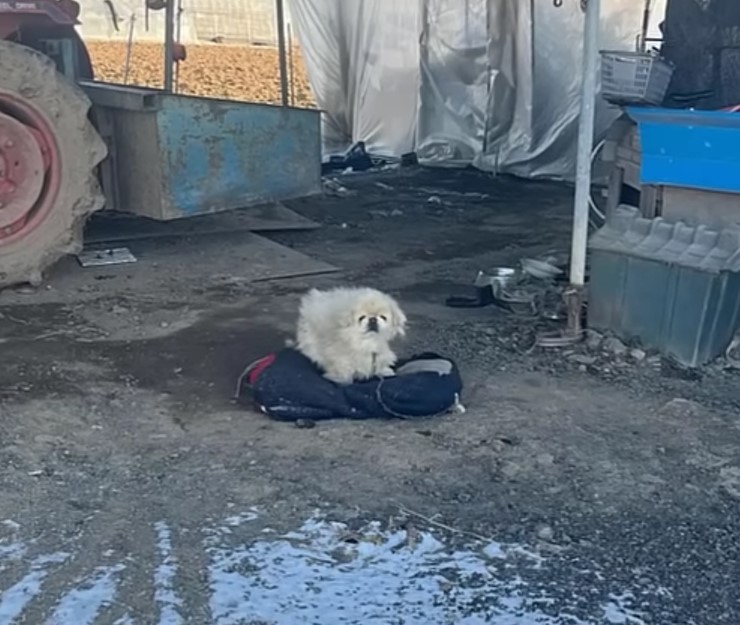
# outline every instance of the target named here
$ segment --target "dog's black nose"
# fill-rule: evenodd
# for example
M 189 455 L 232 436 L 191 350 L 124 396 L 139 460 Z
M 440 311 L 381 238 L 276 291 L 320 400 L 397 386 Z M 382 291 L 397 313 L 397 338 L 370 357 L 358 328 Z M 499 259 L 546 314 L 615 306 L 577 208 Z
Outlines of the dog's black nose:
M 376 317 L 370 317 L 368 320 L 368 330 L 374 332 L 378 332 L 379 328 L 378 327 L 378 321 Z

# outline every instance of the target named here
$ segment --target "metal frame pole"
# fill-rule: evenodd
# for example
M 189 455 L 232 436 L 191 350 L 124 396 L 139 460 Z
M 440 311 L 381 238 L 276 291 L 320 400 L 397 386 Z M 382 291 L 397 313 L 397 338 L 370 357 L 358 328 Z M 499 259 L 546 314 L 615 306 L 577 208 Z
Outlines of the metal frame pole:
M 175 21 L 176 27 L 175 25 L 174 41 L 179 44 L 181 42 L 182 20 L 182 15 L 183 11 L 182 4 L 182 0 L 177 0 L 176 6 Z M 173 90 L 176 94 L 179 90 L 180 66 L 180 62 L 175 63 L 174 80 Z
M 638 44 L 638 52 L 644 53 L 647 48 L 647 36 L 650 24 L 652 0 L 644 0 L 643 18 L 642 21 L 640 37 Z
M 128 84 L 133 42 L 134 33 L 136 17 L 136 13 L 131 13 L 130 17 L 129 30 L 127 38 L 127 43 L 124 70 L 123 83 L 124 85 Z
M 288 59 L 288 63 L 290 92 L 290 105 L 295 107 L 295 83 L 293 54 L 294 50 L 292 32 L 291 24 L 289 23 L 287 27 Z
M 173 90 L 173 71 L 174 67 L 173 54 L 173 49 L 175 21 L 175 0 L 167 0 L 165 7 L 165 30 L 164 53 L 164 91 L 171 93 Z
M 281 92 L 281 101 L 283 106 L 289 106 L 289 101 L 288 75 L 286 53 L 285 28 L 284 9 L 283 0 L 276 0 L 276 21 L 278 40 L 279 65 Z
M 600 18 L 600 0 L 587 0 L 584 33 L 583 68 L 577 153 L 577 164 L 571 254 L 570 277 L 570 288 L 567 293 L 568 305 L 568 332 L 575 335 L 581 333 L 581 317 L 585 279 L 589 216 L 589 200 L 591 189 L 591 157 L 593 145 L 598 66 Z

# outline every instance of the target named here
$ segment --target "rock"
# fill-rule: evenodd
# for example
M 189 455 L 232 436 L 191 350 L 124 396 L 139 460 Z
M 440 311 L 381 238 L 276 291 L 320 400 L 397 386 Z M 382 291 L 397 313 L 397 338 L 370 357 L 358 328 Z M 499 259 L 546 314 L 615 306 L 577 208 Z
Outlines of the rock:
M 373 210 L 369 211 L 370 215 L 381 217 L 398 217 L 404 214 L 400 209 L 394 209 L 389 212 L 385 210 Z
M 546 542 L 552 542 L 554 536 L 554 532 L 553 528 L 548 525 L 542 525 L 537 528 L 536 533 L 538 538 Z
M 311 429 L 316 426 L 316 422 L 312 420 L 308 419 L 297 419 L 295 422 L 295 427 L 302 429 Z
M 598 350 L 601 346 L 604 339 L 603 335 L 597 331 L 591 330 L 587 330 L 586 335 L 586 339 L 585 343 L 588 349 L 593 350 Z
M 427 202 L 431 204 L 443 204 L 442 200 L 439 196 L 433 195 L 428 197 Z
M 553 455 L 544 451 L 543 453 L 537 455 L 535 459 L 536 464 L 541 467 L 552 467 L 555 461 L 555 459 Z
M 14 533 L 21 529 L 21 525 L 11 519 L 5 519 L 0 523 L 9 530 Z
M 327 195 L 331 195 L 337 197 L 346 197 L 351 195 L 351 191 L 344 186 L 335 179 L 325 179 L 323 182 L 324 191 Z
M 614 354 L 614 355 L 619 356 L 623 355 L 627 352 L 627 348 L 622 341 L 615 337 L 608 337 L 603 343 L 603 349 Z
M 630 350 L 630 357 L 637 362 L 642 362 L 647 356 L 646 352 L 637 348 L 633 348 L 635 349 Z
M 720 470 L 720 485 L 728 495 L 740 501 L 740 468 L 733 466 L 729 467 L 725 467 Z
M 593 356 L 591 356 L 580 354 L 572 354 L 568 359 L 579 364 L 587 366 L 592 365 L 596 362 L 597 358 Z
M 660 415 L 674 417 L 697 417 L 703 414 L 704 410 L 702 406 L 696 402 L 682 398 L 674 398 L 662 406 L 658 411 Z
M 662 358 L 661 363 L 660 372 L 663 377 L 686 381 L 700 381 L 704 375 L 704 371 L 700 369 L 683 365 L 670 358 Z

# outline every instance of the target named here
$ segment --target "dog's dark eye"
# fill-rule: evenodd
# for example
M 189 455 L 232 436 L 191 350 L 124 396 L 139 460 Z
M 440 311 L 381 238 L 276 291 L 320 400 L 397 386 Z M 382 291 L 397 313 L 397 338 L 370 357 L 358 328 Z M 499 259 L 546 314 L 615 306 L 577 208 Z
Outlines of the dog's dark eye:
M 361 315 L 358 320 L 360 323 L 364 321 L 367 317 L 365 315 Z
M 384 315 L 379 315 L 379 318 L 384 321 L 387 321 L 387 317 Z

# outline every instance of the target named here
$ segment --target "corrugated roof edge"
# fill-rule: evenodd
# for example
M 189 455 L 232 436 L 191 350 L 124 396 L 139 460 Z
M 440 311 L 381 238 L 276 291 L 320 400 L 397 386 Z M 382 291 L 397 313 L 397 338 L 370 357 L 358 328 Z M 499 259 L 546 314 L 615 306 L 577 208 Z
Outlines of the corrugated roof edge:
M 669 222 L 660 217 L 652 219 L 643 218 L 637 209 L 624 205 L 617 208 L 604 226 L 591 237 L 589 244 L 590 250 L 617 253 L 629 256 L 652 260 L 712 273 L 726 272 L 740 272 L 740 228 L 715 230 L 702 226 L 693 227 L 681 222 Z

